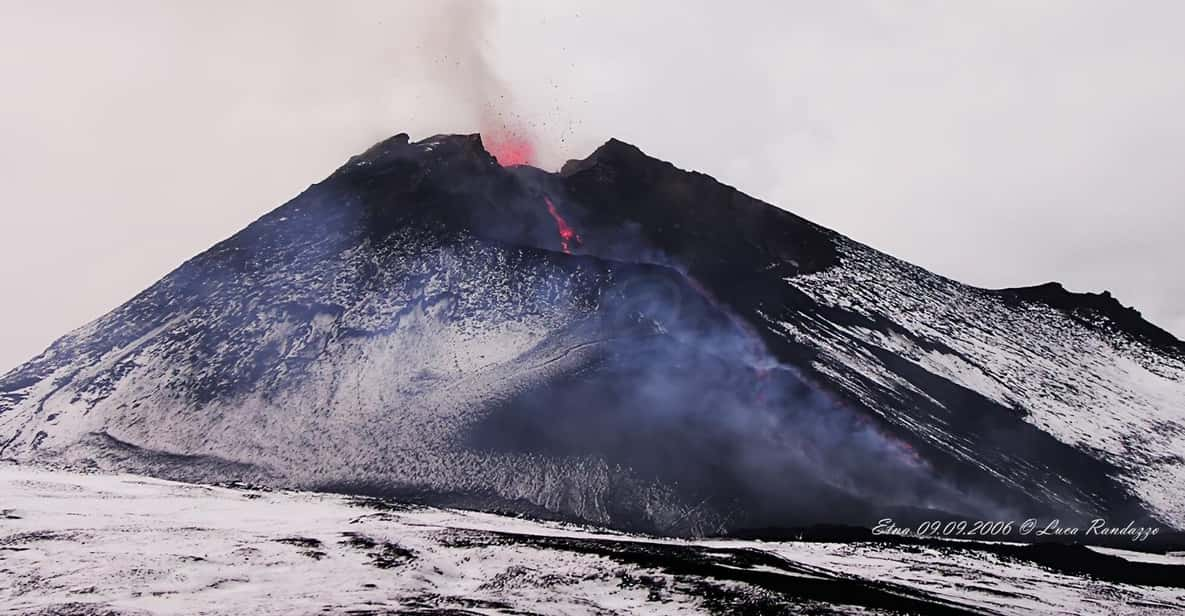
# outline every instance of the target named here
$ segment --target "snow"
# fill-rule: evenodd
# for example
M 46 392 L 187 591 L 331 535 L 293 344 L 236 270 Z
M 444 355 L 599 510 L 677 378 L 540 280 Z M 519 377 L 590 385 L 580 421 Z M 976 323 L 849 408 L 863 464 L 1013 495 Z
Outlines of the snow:
M 468 541 L 483 537 L 599 539 L 638 549 L 658 545 L 756 551 L 783 559 L 787 567 L 758 566 L 747 569 L 790 578 L 872 580 L 891 588 L 914 589 L 968 609 L 1003 614 L 1168 614 L 1185 608 L 1185 590 L 1115 584 L 1055 573 L 1032 564 L 961 549 L 855 543 L 758 542 L 723 540 L 687 541 L 625 535 L 593 528 L 449 509 L 365 506 L 345 496 L 281 491 L 260 491 L 180 483 L 130 475 L 81 474 L 10 465 L 0 466 L 0 615 L 44 613 L 196 614 L 386 613 L 390 610 L 451 609 L 483 614 L 685 614 L 708 613 L 700 582 L 759 597 L 760 591 L 736 582 L 709 580 L 631 564 L 600 554 L 542 547 L 529 541 Z M 1114 549 L 1105 552 L 1136 560 L 1182 563 L 1179 557 L 1141 555 Z
M 867 317 L 882 316 L 905 329 L 909 336 L 829 323 L 810 328 L 775 322 L 771 325 L 794 339 L 820 349 L 821 361 L 816 367 L 843 383 L 835 366 L 843 366 L 893 390 L 911 388 L 852 340 L 870 344 L 902 356 L 937 376 L 966 387 L 1006 407 L 1022 411 L 1024 419 L 1063 442 L 1089 452 L 1125 471 L 1119 478 L 1169 524 L 1185 528 L 1185 364 L 1179 359 L 1118 336 L 1107 335 L 1043 304 L 1006 305 L 999 295 L 946 279 L 842 237 L 835 237 L 842 264 L 817 273 L 789 278 L 785 281 L 824 305 L 841 307 Z M 849 382 L 847 386 L 879 412 L 892 415 L 896 410 L 879 405 L 875 395 Z
M 508 546 L 463 548 L 446 545 L 452 530 L 479 529 L 506 532 L 562 532 L 562 527 L 530 524 L 477 514 L 431 510 L 389 513 L 350 506 L 346 497 L 311 494 L 243 491 L 170 482 L 127 475 L 72 475 L 9 466 L 0 470 L 5 510 L 21 519 L 4 519 L 0 541 L 0 613 L 16 615 L 77 601 L 134 613 L 173 614 L 251 614 L 333 613 L 419 605 L 459 609 L 487 605 L 509 605 L 538 614 L 598 614 L 606 610 L 674 614 L 697 612 L 697 598 L 678 595 L 665 604 L 648 603 L 646 589 L 625 587 L 615 583 L 625 571 L 607 558 Z M 415 552 L 415 559 L 388 569 L 375 568 L 371 551 L 346 544 L 348 532 Z M 630 575 L 653 575 L 635 568 Z

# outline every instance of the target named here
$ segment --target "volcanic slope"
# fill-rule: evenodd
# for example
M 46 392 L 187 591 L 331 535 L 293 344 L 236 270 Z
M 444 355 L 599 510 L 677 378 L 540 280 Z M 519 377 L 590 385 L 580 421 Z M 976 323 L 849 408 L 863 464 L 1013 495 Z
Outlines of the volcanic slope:
M 817 522 L 869 524 L 882 517 L 1112 517 L 1185 527 L 1185 352 L 1181 343 L 1108 297 L 1071 294 L 1057 287 L 992 291 L 968 287 L 901 262 L 698 174 L 682 171 L 615 140 L 554 174 L 524 166 L 502 168 L 474 136 L 439 136 L 415 143 L 400 135 L 381 142 L 299 196 L 188 262 L 118 309 L 57 341 L 46 352 L 0 379 L 0 456 L 133 471 L 186 480 L 243 480 L 258 484 L 379 494 L 439 504 L 504 509 L 647 531 L 691 534 Z

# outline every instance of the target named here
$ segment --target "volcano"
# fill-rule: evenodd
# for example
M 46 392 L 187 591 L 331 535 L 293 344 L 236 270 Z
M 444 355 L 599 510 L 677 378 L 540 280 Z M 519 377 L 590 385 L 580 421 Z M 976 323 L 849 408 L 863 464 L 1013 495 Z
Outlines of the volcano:
M 1077 294 L 1058 285 L 992 290 L 968 286 L 903 262 L 699 174 L 678 169 L 616 139 L 553 173 L 489 154 L 478 135 L 441 135 L 414 143 L 401 133 L 352 158 L 328 178 L 187 262 L 116 310 L 58 340 L 42 354 L 0 378 L 0 456 L 30 462 L 143 473 L 165 478 L 376 495 L 433 504 L 517 512 L 652 533 L 698 535 L 820 524 L 874 525 L 878 521 L 1060 519 L 1065 525 L 1094 518 L 1185 529 L 1185 345 L 1107 294 Z

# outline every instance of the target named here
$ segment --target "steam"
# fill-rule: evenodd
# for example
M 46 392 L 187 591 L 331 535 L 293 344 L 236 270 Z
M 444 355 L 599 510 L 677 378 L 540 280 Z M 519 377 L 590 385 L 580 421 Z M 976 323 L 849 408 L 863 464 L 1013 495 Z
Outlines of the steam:
M 640 479 L 677 488 L 688 509 L 660 512 L 617 511 L 614 523 L 625 525 L 655 523 L 662 532 L 714 533 L 730 526 L 779 526 L 824 521 L 869 525 L 895 508 L 918 510 L 932 508 L 962 516 L 999 510 L 995 503 L 945 482 L 911 447 L 774 355 L 755 326 L 688 272 L 678 259 L 625 229 L 599 230 L 581 227 L 587 214 L 536 173 L 515 173 L 525 186 L 520 218 L 539 218 L 538 232 L 505 228 L 506 222 L 477 226 L 483 232 L 568 253 L 617 258 L 626 263 L 564 261 L 585 275 L 587 268 L 610 267 L 596 277 L 613 281 L 598 298 L 596 311 L 579 331 L 568 331 L 554 343 L 569 346 L 554 351 L 561 357 L 582 357 L 571 366 L 572 373 L 523 392 L 500 406 L 471 432 L 469 444 L 477 449 L 558 456 L 593 456 L 630 469 Z M 620 508 L 630 508 L 629 498 L 598 494 Z M 541 283 L 540 293 L 552 298 L 556 282 Z M 744 519 L 725 520 L 711 516 L 730 510 Z

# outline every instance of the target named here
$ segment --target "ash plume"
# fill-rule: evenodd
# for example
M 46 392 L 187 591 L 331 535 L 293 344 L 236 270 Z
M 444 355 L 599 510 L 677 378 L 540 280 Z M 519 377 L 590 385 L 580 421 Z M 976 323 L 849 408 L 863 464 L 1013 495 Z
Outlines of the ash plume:
M 489 58 L 489 36 L 497 8 L 487 0 L 448 0 L 437 4 L 436 27 L 426 32 L 419 45 L 419 50 L 429 61 L 425 63 L 445 89 L 445 94 L 460 101 L 469 121 L 475 123 L 485 142 L 486 148 L 504 164 L 526 164 L 534 161 L 534 137 L 529 128 L 529 122 L 518 112 L 511 88 L 498 74 Z

